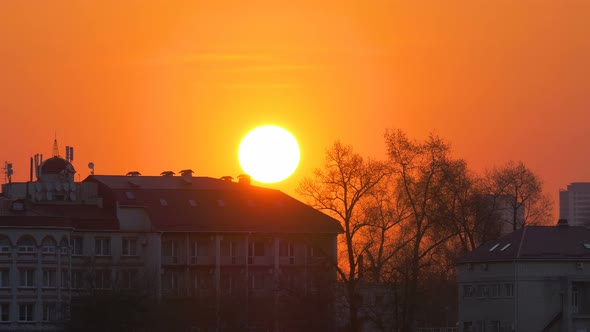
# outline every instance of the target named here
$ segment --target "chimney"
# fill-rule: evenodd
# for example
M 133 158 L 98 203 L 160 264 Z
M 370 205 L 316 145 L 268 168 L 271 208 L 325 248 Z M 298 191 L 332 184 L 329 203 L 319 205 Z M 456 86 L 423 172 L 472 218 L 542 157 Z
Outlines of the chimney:
M 190 178 L 194 172 L 190 169 L 185 169 L 178 172 L 182 175 L 180 176 L 188 177 Z
M 241 174 L 239 175 L 238 176 L 238 183 L 243 184 L 250 185 L 251 181 L 251 179 L 249 175 L 245 174 Z
M 569 225 L 567 219 L 559 219 L 557 225 L 559 227 L 568 227 Z
M 164 176 L 173 176 L 176 174 L 172 171 L 164 171 L 159 175 Z

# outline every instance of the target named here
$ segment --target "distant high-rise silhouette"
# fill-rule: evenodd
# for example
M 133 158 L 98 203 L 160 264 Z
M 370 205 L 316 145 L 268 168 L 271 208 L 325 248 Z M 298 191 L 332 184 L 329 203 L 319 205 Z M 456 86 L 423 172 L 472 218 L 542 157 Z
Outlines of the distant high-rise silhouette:
M 568 185 L 566 190 L 561 190 L 559 194 L 559 219 L 567 219 L 569 224 L 575 226 L 590 226 L 590 182 L 575 182 Z

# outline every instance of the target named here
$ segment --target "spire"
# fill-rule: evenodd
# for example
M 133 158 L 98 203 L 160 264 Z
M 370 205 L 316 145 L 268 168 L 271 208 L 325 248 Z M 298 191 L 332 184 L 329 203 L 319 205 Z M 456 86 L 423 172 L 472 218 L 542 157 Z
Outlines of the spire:
M 57 140 L 55 137 L 53 145 L 53 149 L 52 153 L 53 157 L 59 157 L 59 150 Z

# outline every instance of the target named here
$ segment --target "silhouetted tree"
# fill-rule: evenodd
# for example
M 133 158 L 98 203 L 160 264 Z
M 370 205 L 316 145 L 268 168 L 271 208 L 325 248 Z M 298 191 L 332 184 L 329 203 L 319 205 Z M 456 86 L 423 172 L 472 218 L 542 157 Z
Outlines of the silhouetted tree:
M 403 232 L 408 238 L 408 245 L 403 248 L 397 258 L 398 271 L 403 283 L 402 294 L 401 313 L 398 324 L 401 331 L 410 331 L 414 329 L 420 287 L 421 273 L 424 269 L 434 264 L 437 249 L 456 234 L 452 228 L 444 227 L 445 220 L 441 218 L 438 210 L 441 197 L 447 195 L 445 188 L 449 179 L 448 173 L 453 164 L 448 143 L 432 133 L 424 142 L 410 140 L 402 130 L 387 131 L 385 137 L 388 149 L 390 170 L 397 176 L 400 195 L 400 200 L 406 205 L 410 212 L 402 228 Z
M 526 167 L 523 162 L 518 162 L 510 161 L 505 166 L 494 168 L 486 173 L 486 178 L 490 194 L 494 197 L 503 197 L 504 203 L 508 205 L 509 212 L 509 217 L 504 222 L 510 223 L 514 231 L 526 225 L 545 224 L 551 221 L 552 202 L 548 195 L 544 194 L 542 188 L 542 181 L 539 176 Z
M 349 312 L 349 327 L 351 331 L 358 331 L 360 327 L 359 317 L 360 299 L 357 289 L 359 278 L 359 259 L 366 248 L 366 242 L 360 236 L 362 229 L 368 225 L 367 221 L 364 217 L 361 203 L 384 177 L 386 173 L 382 164 L 371 160 L 365 160 L 358 154 L 354 152 L 352 146 L 336 142 L 327 151 L 323 168 L 315 170 L 313 178 L 305 178 L 298 188 L 298 193 L 305 197 L 310 205 L 316 209 L 324 211 L 340 220 L 345 232 L 339 247 L 342 251 L 341 260 L 335 266 L 338 276 L 345 286 Z

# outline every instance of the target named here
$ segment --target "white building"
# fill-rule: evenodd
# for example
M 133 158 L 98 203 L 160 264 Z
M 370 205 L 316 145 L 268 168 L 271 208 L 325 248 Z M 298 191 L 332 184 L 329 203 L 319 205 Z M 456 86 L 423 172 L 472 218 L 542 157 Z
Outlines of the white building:
M 559 207 L 560 219 L 566 219 L 570 225 L 577 226 L 590 226 L 590 182 L 576 182 L 568 185 L 566 190 L 561 190 L 559 194 Z
M 92 175 L 82 182 L 74 182 L 75 171 L 70 161 L 56 155 L 44 161 L 35 162 L 37 181 L 4 184 L 0 197 L 0 330 L 24 330 L 57 329 L 71 318 L 71 307 L 78 298 L 113 292 L 147 293 L 158 301 L 194 299 L 212 308 L 206 315 L 217 316 L 217 323 L 230 321 L 222 316 L 224 307 L 240 311 L 236 323 L 239 328 L 248 329 L 270 320 L 272 325 L 289 324 L 300 318 L 283 317 L 293 297 L 303 298 L 326 290 L 325 284 L 335 282 L 336 238 L 342 231 L 339 222 L 279 191 L 250 185 L 248 180 L 235 182 L 228 178 L 193 177 L 190 171 L 174 177 L 172 172 L 164 172 L 164 176 L 116 176 Z

